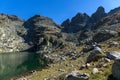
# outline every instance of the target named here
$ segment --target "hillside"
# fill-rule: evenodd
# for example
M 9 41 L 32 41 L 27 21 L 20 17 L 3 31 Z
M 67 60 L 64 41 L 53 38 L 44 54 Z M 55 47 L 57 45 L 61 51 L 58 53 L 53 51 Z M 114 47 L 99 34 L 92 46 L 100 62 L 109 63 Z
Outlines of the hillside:
M 19 76 L 12 79 L 15 80 L 68 80 L 120 80 L 120 26 L 120 8 L 117 8 L 107 13 L 106 13 L 104 9 L 101 5 L 96 11 L 96 12 L 89 16 L 85 13 L 77 13 L 71 20 L 69 19 L 65 20 L 61 25 L 56 24 L 52 19 L 40 15 L 36 15 L 32 17 L 25 21 L 18 18 L 17 16 L 13 15 L 0 14 L 0 53 L 11 52 L 30 52 L 43 54 L 45 59 L 49 62 L 43 69 L 39 69 Z

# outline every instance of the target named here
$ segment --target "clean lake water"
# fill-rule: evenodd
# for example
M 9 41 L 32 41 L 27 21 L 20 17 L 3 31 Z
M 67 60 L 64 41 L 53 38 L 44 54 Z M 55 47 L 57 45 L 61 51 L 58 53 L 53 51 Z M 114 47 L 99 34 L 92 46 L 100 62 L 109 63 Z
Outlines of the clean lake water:
M 40 56 L 41 58 L 40 54 L 34 53 L 23 52 L 19 53 L 6 53 L 0 54 L 0 80 L 9 80 L 9 79 L 18 75 L 23 74 L 29 71 L 37 69 L 44 66 L 45 62 L 42 60 L 41 60 Z

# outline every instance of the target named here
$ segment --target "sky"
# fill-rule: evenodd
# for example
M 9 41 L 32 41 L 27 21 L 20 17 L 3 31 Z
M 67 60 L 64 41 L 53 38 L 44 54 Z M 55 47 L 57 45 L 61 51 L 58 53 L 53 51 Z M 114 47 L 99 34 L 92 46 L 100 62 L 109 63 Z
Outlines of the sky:
M 87 13 L 89 16 L 96 11 L 96 10 L 99 6 L 103 6 L 104 7 L 106 12 L 109 12 L 110 10 L 120 6 L 120 0 L 1 0 L 0 3 L 0 13 L 2 13 L 16 15 L 22 19 L 26 20 L 35 15 L 35 14 L 39 14 L 43 16 L 46 16 L 53 19 L 56 23 L 60 24 L 65 20 L 68 18 L 70 18 L 70 19 L 78 13 L 78 12 L 83 13 Z

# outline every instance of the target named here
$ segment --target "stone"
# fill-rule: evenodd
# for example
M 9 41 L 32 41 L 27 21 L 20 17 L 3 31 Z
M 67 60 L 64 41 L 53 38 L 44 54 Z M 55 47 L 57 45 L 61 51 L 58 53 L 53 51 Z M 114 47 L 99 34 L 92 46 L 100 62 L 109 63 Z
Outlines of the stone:
M 18 78 L 20 79 L 16 79 L 19 80 L 29 80 L 26 78 Z
M 91 51 L 91 54 L 102 54 L 103 53 L 101 48 L 97 47 L 95 47 L 95 49 Z
M 88 55 L 87 61 L 88 63 L 92 61 L 93 61 L 96 56 L 96 55 L 103 54 L 102 50 L 100 50 L 102 49 L 98 47 L 94 47 L 96 48 L 91 51 L 89 57 Z
M 103 67 L 106 68 L 107 68 L 107 64 L 103 64 Z
M 42 80 L 51 80 L 49 78 L 45 78 Z
M 107 57 L 112 60 L 114 60 L 118 58 L 120 58 L 120 52 L 114 51 L 110 51 L 112 52 L 107 52 Z
M 72 71 L 72 72 L 66 75 L 64 80 L 89 80 L 90 75 L 86 73 L 81 73 L 77 71 Z
M 91 66 L 88 62 L 86 65 L 86 68 L 89 68 Z
M 58 71 L 63 72 L 64 72 L 66 71 L 62 69 L 58 69 Z
M 109 43 L 109 47 L 116 47 L 120 45 L 118 44 L 120 43 L 113 41 Z
M 87 46 L 83 48 L 83 52 L 88 52 L 94 49 L 94 47 L 92 46 Z
M 114 30 L 111 30 L 106 29 L 102 30 L 99 30 L 93 37 L 93 41 L 97 42 L 97 43 L 105 41 L 113 37 L 118 36 L 118 32 Z
M 112 73 L 113 77 L 117 79 L 118 80 L 120 80 L 120 58 L 118 59 L 116 59 L 113 64 L 112 67 Z
M 80 65 L 80 70 L 84 69 L 86 66 L 87 65 L 82 65 L 81 67 Z
M 104 58 L 105 62 L 110 62 L 111 60 L 107 58 Z
M 95 74 L 99 72 L 97 68 L 93 68 L 92 73 L 93 74 Z

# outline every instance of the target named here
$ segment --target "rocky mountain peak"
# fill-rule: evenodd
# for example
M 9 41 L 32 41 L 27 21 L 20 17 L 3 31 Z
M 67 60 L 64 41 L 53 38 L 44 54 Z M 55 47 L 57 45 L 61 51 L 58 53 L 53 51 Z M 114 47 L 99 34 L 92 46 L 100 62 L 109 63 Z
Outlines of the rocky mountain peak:
M 56 25 L 56 23 L 50 18 L 39 15 L 36 15 L 34 16 L 28 20 L 29 22 L 41 24 L 50 25 Z
M 67 19 L 60 25 L 65 27 L 69 26 L 71 21 L 69 20 L 71 19 Z
M 65 27 L 64 28 L 64 30 L 62 31 L 67 32 L 73 32 L 74 33 L 79 31 L 85 27 L 89 19 L 89 16 L 85 13 L 81 14 L 83 13 L 77 13 L 71 20 L 71 21 L 68 19 L 63 22 L 61 26 Z
M 73 23 L 73 25 L 77 23 L 77 24 L 86 22 L 89 18 L 89 17 L 86 13 L 82 14 L 83 13 L 77 13 L 75 17 L 72 18 L 71 23 L 72 25 Z
M 120 7 L 118 7 L 114 9 L 109 12 L 108 14 L 111 15 L 115 13 L 120 11 Z
M 24 24 L 25 27 L 31 29 L 29 30 L 37 29 L 35 30 L 39 29 L 39 31 L 43 31 L 41 32 L 46 31 L 60 31 L 60 26 L 58 25 L 50 18 L 39 15 L 36 15 L 26 21 Z
M 97 10 L 93 15 L 92 13 L 91 19 L 92 23 L 96 23 L 97 22 L 104 17 L 108 15 L 107 14 L 102 6 L 100 6 L 100 8 L 99 6 Z
M 96 13 L 105 13 L 105 9 L 101 6 L 99 8 L 98 6 Z
M 0 15 L 0 19 L 3 20 L 7 21 L 8 19 L 12 21 L 20 21 L 25 22 L 18 17 L 19 16 L 14 15 L 10 15 L 1 13 Z

